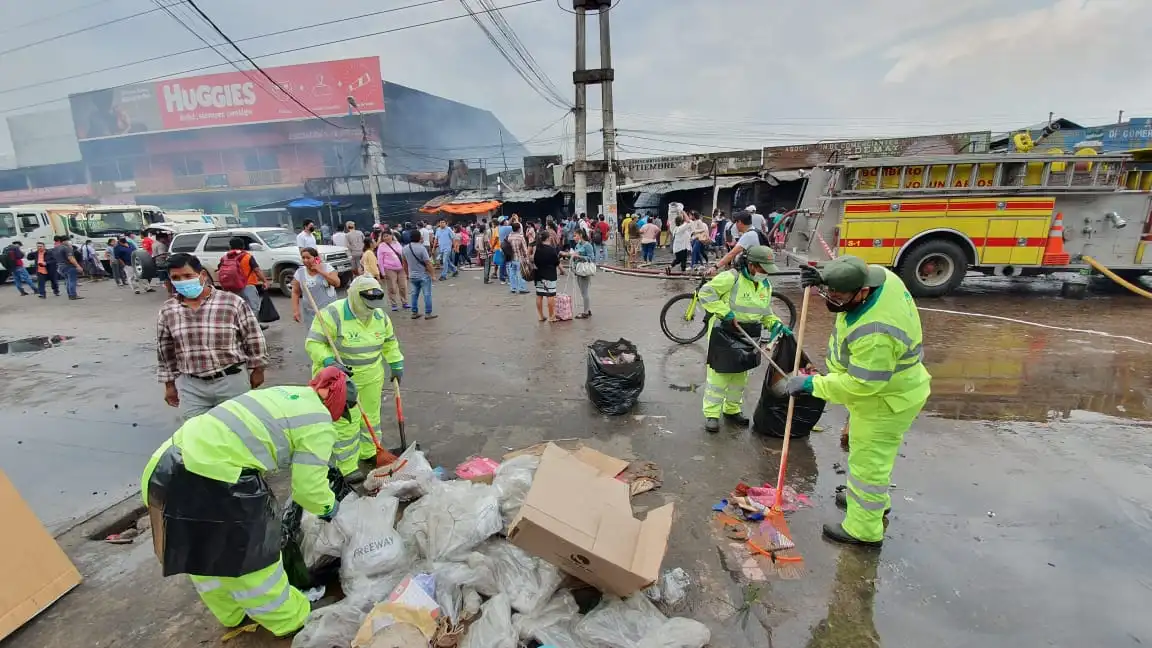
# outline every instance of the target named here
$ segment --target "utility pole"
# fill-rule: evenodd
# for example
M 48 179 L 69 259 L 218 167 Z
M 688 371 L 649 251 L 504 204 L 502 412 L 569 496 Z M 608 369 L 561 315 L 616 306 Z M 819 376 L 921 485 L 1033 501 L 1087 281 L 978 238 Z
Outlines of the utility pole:
M 617 225 L 616 181 L 615 170 L 615 138 L 612 84 L 615 75 L 611 62 L 610 29 L 609 15 L 613 0 L 572 0 L 577 19 L 576 32 L 577 63 L 573 78 L 576 89 L 576 148 L 575 175 L 576 213 L 586 212 L 586 171 L 593 170 L 602 172 L 602 209 L 613 233 Z M 604 162 L 591 165 L 587 160 L 586 128 L 587 124 L 586 105 L 586 85 L 600 84 L 602 88 L 602 113 Z M 598 69 L 586 70 L 586 13 L 590 8 L 599 12 L 601 63 Z
M 374 225 L 381 225 L 381 221 L 377 197 L 378 189 L 375 160 L 370 149 L 370 142 L 366 125 L 365 115 L 359 109 L 353 96 L 347 96 L 348 105 L 359 113 L 362 136 L 363 161 L 369 175 L 369 189 Z
M 587 187 L 585 166 L 587 159 L 587 84 L 580 79 L 586 68 L 586 11 L 582 3 L 576 1 L 573 6 L 576 12 L 576 62 L 574 75 L 575 91 L 575 147 L 574 174 L 574 214 L 578 216 L 583 213 L 587 213 Z
M 1117 121 L 1117 124 L 1122 124 L 1123 122 L 1124 110 L 1119 110 Z

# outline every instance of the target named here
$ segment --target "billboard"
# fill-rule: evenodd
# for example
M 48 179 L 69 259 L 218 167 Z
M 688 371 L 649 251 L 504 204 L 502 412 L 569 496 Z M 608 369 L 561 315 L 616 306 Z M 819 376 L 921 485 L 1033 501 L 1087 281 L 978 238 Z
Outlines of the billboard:
M 148 133 L 293 120 L 314 119 L 312 115 L 289 97 L 288 92 L 311 111 L 323 117 L 343 116 L 349 113 L 347 97 L 352 95 L 363 113 L 384 111 L 383 88 L 378 57 L 361 58 L 264 68 L 275 84 L 256 71 L 228 72 L 117 87 L 70 96 L 73 123 L 79 141 Z
M 985 153 L 989 151 L 990 131 L 910 137 L 832 142 L 786 146 L 764 147 L 763 152 L 763 165 L 768 170 L 802 169 L 855 156 L 866 158 L 871 157 L 889 157 L 927 155 L 947 155 L 963 153 Z
M 1100 153 L 1113 153 L 1152 148 L 1152 118 L 1134 118 L 1127 122 L 1081 129 L 1064 129 L 1055 131 L 1038 143 L 1034 152 L 1073 154 L 1080 148 L 1090 148 Z M 1032 137 L 1039 138 L 1041 133 L 1035 130 Z

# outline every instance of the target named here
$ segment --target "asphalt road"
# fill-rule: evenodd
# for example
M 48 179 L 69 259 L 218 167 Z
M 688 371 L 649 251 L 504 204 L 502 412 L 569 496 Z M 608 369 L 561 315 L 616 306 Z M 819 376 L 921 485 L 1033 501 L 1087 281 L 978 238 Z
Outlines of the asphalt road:
M 788 518 L 807 567 L 801 580 L 749 584 L 720 560 L 721 541 L 709 523 L 710 507 L 739 481 L 761 483 L 775 479 L 780 445 L 732 428 L 710 437 L 701 430 L 704 343 L 676 346 L 661 335 L 656 315 L 668 296 L 692 287 L 686 282 L 596 275 L 592 320 L 538 325 L 529 296 L 514 296 L 468 272 L 435 287 L 438 321 L 394 320 L 407 358 L 404 388 L 409 437 L 423 444 L 433 462 L 450 468 L 473 453 L 492 456 L 545 439 L 579 438 L 616 456 L 654 460 L 665 470 L 663 487 L 634 501 L 641 511 L 674 501 L 678 511 L 664 567 L 683 567 L 694 579 L 688 614 L 713 628 L 713 646 L 1124 646 L 1152 642 L 1152 564 L 1147 560 L 1152 530 L 1152 345 L 1066 329 L 1088 329 L 1148 340 L 1148 302 L 1125 296 L 1095 296 L 1083 301 L 1061 301 L 1053 285 L 974 281 L 955 297 L 921 303 L 922 307 L 1025 319 L 1053 329 L 943 312 L 923 312 L 927 366 L 934 377 L 931 402 L 909 434 L 895 469 L 892 526 L 879 553 L 841 548 L 820 539 L 820 523 L 837 519 L 831 496 L 843 478 L 832 467 L 846 460 L 837 443 L 844 410 L 829 407 L 821 432 L 793 446 L 788 482 L 814 502 Z M 175 419 L 153 378 L 153 323 L 162 295 L 134 295 L 105 284 L 83 286 L 84 302 L 19 298 L 9 285 L 0 292 L 0 338 L 11 340 L 36 335 L 73 335 L 58 348 L 2 356 L 0 464 L 49 527 L 61 528 L 135 491 L 144 460 L 174 429 Z M 162 636 L 173 646 L 215 645 L 221 633 L 181 579 L 160 579 L 148 546 L 117 547 L 63 540 L 91 580 L 14 638 L 13 647 L 73 646 L 97 636 L 103 645 Z M 641 403 L 631 415 L 611 418 L 597 414 L 584 395 L 585 345 L 598 338 L 635 341 L 645 360 L 648 379 Z M 300 325 L 282 320 L 268 333 L 274 356 L 270 384 L 302 383 L 308 378 Z M 819 309 L 812 314 L 809 350 L 821 361 L 832 316 Z M 255 634 L 230 641 L 229 646 L 283 645 Z M 751 378 L 745 408 L 754 408 L 763 370 Z M 287 318 L 289 303 L 276 302 Z M 797 289 L 779 287 L 798 300 Z

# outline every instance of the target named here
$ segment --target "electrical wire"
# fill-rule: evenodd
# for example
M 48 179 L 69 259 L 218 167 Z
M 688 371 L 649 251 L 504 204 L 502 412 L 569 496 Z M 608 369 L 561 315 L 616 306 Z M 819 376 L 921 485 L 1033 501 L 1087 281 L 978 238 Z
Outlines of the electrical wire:
M 66 15 L 70 15 L 88 8 L 102 4 L 105 4 L 113 0 L 96 0 L 87 4 L 76 7 L 72 7 L 62 11 L 44 16 L 19 24 L 0 29 L 0 35 L 14 31 L 24 29 L 36 24 L 49 21 Z
M 71 75 L 0 90 L 1 95 L 47 85 L 52 85 L 60 82 L 106 72 L 118 70 L 142 64 L 203 51 L 210 47 L 197 47 L 97 69 Z M 422 2 L 321 22 L 235 39 L 237 43 L 247 42 L 295 32 L 347 22 L 441 3 L 450 0 L 426 0 Z
M 81 28 L 46 38 L 41 39 L 5 50 L 0 51 L 1 56 L 28 49 L 82 33 L 90 31 L 114 24 L 122 22 L 163 10 L 161 6 L 154 8 Z
M 561 0 L 556 0 L 557 7 L 564 11 L 573 15 L 580 15 L 576 11 L 566 8 L 561 5 Z M 608 10 L 609 11 L 616 8 L 621 4 L 623 0 L 616 0 L 616 2 L 609 7 Z M 590 12 L 594 14 L 599 12 Z
M 518 35 L 506 19 L 502 12 L 494 5 L 493 0 L 478 0 L 481 6 L 491 11 L 486 17 L 498 28 L 521 58 L 528 64 L 529 68 L 540 81 L 552 96 L 568 107 L 572 107 L 567 98 L 557 87 L 548 75 L 543 71 L 535 58 L 521 40 Z
M 261 59 L 313 49 L 357 40 L 415 29 L 469 17 L 469 14 L 461 14 L 393 28 L 316 43 L 263 54 L 256 57 Z M 111 89 L 177 77 L 182 75 L 214 69 L 225 66 L 223 64 L 215 63 L 150 77 L 112 86 Z M 68 96 L 52 99 L 43 100 L 0 111 L 0 115 L 16 113 L 29 108 L 42 108 L 45 104 L 68 100 Z M 522 1 L 502 6 L 501 9 L 515 8 L 539 3 L 544 0 L 520 0 Z

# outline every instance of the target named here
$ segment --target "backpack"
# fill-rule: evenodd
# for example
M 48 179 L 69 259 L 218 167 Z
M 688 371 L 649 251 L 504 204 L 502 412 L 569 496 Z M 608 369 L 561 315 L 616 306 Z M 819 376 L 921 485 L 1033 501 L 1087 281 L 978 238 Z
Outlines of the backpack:
M 244 253 L 234 255 L 228 252 L 221 260 L 218 267 L 217 279 L 222 289 L 230 292 L 239 293 L 243 291 L 248 284 L 247 279 L 241 268 L 240 261 L 244 257 Z
M 10 245 L 3 250 L 3 255 L 0 259 L 0 265 L 10 272 L 14 271 L 17 266 L 16 261 L 14 257 L 16 253 L 16 248 Z
M 761 230 L 757 229 L 753 231 L 755 231 L 757 235 L 759 241 L 759 245 L 771 247 L 771 242 L 769 236 Z
M 594 224 L 591 230 L 590 237 L 590 242 L 597 245 L 602 245 L 604 242 L 604 238 L 603 233 L 599 226 Z
M 638 239 L 640 236 L 640 228 L 637 220 L 633 220 L 629 223 L 628 227 L 629 239 Z
M 512 261 L 515 257 L 514 249 L 507 236 L 500 246 L 502 253 L 506 261 Z

